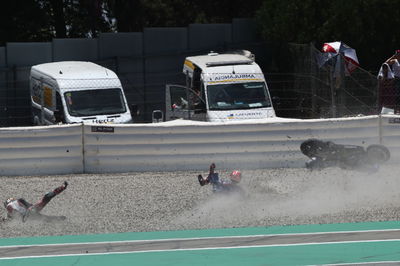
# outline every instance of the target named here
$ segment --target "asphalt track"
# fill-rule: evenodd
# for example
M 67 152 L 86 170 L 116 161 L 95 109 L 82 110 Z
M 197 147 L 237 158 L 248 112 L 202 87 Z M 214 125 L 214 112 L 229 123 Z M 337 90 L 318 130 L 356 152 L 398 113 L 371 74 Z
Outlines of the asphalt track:
M 380 223 L 343 224 L 297 226 L 262 228 L 239 228 L 227 230 L 209 230 L 139 233 L 80 237 L 76 236 L 20 239 L 1 239 L 0 244 L 0 265 L 100 265 L 130 265 L 134 262 L 138 265 L 287 265 L 313 265 L 317 264 L 348 265 L 353 264 L 400 265 L 400 222 L 382 222 Z

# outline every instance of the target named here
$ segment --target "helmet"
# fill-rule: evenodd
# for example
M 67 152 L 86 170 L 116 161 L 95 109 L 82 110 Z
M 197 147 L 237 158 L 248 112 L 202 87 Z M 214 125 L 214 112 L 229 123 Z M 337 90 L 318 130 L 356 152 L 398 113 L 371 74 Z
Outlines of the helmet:
M 11 197 L 12 198 L 8 198 L 4 203 L 4 205 L 6 208 L 8 204 L 15 200 L 15 199 Z
M 237 170 L 234 170 L 230 175 L 231 182 L 232 181 L 238 183 L 240 182 L 241 178 L 241 172 Z

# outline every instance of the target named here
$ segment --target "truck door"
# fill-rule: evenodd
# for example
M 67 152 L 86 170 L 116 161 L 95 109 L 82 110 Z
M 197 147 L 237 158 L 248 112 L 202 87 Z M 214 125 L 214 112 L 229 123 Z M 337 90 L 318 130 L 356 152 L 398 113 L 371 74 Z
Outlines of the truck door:
M 63 108 L 61 97 L 59 93 L 60 92 L 56 92 L 56 107 L 54 111 L 54 118 L 56 123 L 64 123 L 66 122 L 65 117 L 64 106 Z
M 33 121 L 35 125 L 43 125 L 54 124 L 54 119 L 53 112 L 55 108 L 55 97 L 54 90 L 52 85 L 46 83 L 42 80 L 32 79 L 31 82 L 32 109 Z
M 184 86 L 180 85 L 176 85 L 166 84 L 166 120 L 183 119 L 205 121 L 206 117 L 206 107 L 204 99 L 202 98 L 200 94 Z

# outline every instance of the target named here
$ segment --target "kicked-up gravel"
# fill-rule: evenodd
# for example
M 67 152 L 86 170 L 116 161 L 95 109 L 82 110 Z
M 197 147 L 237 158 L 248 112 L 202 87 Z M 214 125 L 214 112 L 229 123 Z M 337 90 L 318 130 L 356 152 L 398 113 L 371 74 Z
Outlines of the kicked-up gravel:
M 0 234 L 2 238 L 34 236 L 66 235 L 171 230 L 178 230 L 285 225 L 400 220 L 400 180 L 398 166 L 387 166 L 374 173 L 330 168 L 318 171 L 310 171 L 306 169 L 268 169 L 244 170 L 241 184 L 242 193 L 224 195 L 213 193 L 211 186 L 200 186 L 197 180 L 198 172 L 156 172 L 134 173 L 71 175 L 18 177 L 4 176 L 0 177 L 0 196 L 3 201 L 10 197 L 22 197 L 33 204 L 47 192 L 62 184 L 65 179 L 70 184 L 64 192 L 57 196 L 43 209 L 42 213 L 47 215 L 66 216 L 66 220 L 60 221 L 28 220 L 24 223 L 19 219 L 0 221 Z M 228 170 L 220 169 L 220 176 L 228 176 Z M 0 216 L 5 217 L 7 212 L 1 207 Z M 200 174 L 207 175 L 207 170 Z

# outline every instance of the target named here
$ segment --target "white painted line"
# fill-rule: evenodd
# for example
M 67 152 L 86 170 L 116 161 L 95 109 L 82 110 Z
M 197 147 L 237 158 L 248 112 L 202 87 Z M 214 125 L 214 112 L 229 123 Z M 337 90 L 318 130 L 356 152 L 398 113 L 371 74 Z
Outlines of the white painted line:
M 225 247 L 196 248 L 180 249 L 151 250 L 137 251 L 114 252 L 90 253 L 69 254 L 55 255 L 30 256 L 10 257 L 6 257 L 0 258 L 0 260 L 25 259 L 30 258 L 42 258 L 59 257 L 82 256 L 102 255 L 125 254 L 145 253 L 156 252 L 169 252 L 186 251 L 209 250 L 237 249 L 250 248 L 255 248 L 278 247 L 300 246 L 317 245 L 341 244 L 354 243 L 363 243 L 386 242 L 393 242 L 400 241 L 400 239 L 391 239 L 389 240 L 372 240 L 362 241 L 358 240 L 350 241 L 326 242 L 317 242 L 289 244 L 283 244 L 261 245 L 249 245 L 245 246 Z
M 34 247 L 57 246 L 80 245 L 102 244 L 111 243 L 126 243 L 149 242 L 176 241 L 189 240 L 202 240 L 225 239 L 232 239 L 265 237 L 282 236 L 301 236 L 312 235 L 335 234 L 360 233 L 377 232 L 400 231 L 400 229 L 383 229 L 381 230 L 371 230 L 349 231 L 336 231 L 322 232 L 300 233 L 276 234 L 249 235 L 231 236 L 207 237 L 183 238 L 176 238 L 156 239 L 134 240 L 110 241 L 86 242 L 59 243 L 51 244 L 42 244 L 20 245 L 0 246 L 0 249 L 4 248 L 19 247 Z
M 331 264 L 322 264 L 325 266 L 332 266 L 349 265 L 365 265 L 374 264 L 372 265 L 381 264 L 394 264 L 398 265 L 400 261 L 400 260 L 398 261 L 382 261 L 366 262 L 350 263 Z

